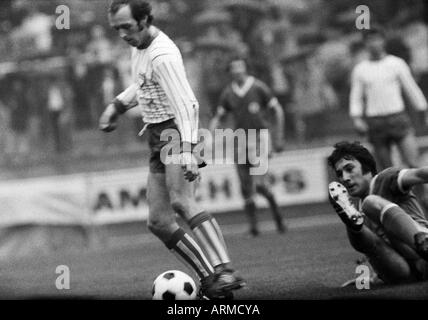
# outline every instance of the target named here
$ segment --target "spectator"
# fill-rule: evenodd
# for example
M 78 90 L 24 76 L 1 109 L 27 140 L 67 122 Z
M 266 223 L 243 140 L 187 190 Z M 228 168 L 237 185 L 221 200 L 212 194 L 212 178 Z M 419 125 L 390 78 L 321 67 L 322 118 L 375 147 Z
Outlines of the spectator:
M 69 123 L 70 125 L 70 114 L 67 109 L 68 100 L 66 84 L 63 79 L 52 76 L 49 80 L 49 83 L 47 99 L 47 105 L 52 136 L 54 145 L 54 149 L 57 154 L 61 154 L 68 150 L 71 144 Z
M 8 161 L 9 159 L 10 154 L 9 153 L 11 141 L 10 116 L 10 112 L 8 108 L 3 101 L 0 100 L 0 144 L 2 157 L 1 160 L 4 161 Z
M 64 100 L 60 89 L 56 83 L 55 84 L 55 79 L 51 79 L 50 85 L 48 89 L 48 101 L 47 108 L 48 106 L 49 119 L 52 131 L 52 134 L 54 142 L 54 148 L 57 153 L 61 153 L 63 150 L 61 143 L 61 139 L 60 116 L 64 109 Z
M 87 83 L 88 73 L 88 68 L 86 63 L 83 58 L 83 53 L 78 47 L 70 48 L 69 60 L 70 60 L 67 72 L 71 91 L 72 93 L 72 103 L 76 116 L 76 121 L 75 125 L 77 129 L 83 129 L 90 128 L 92 123 L 91 120 L 91 116 L 89 106 L 89 92 Z
M 26 101 L 24 80 L 18 77 L 14 77 L 12 80 L 12 89 L 10 98 L 8 102 L 10 110 L 10 126 L 12 133 L 10 143 L 7 148 L 7 153 L 13 155 L 13 161 L 17 163 L 22 163 L 28 155 L 30 151 L 29 139 L 27 130 L 29 123 L 29 103 Z
M 109 64 L 112 59 L 112 46 L 108 38 L 106 37 L 105 32 L 103 27 L 99 25 L 94 25 L 91 30 L 91 38 L 87 48 L 88 57 L 91 63 L 92 62 L 103 64 Z
M 353 67 L 362 61 L 366 60 L 369 58 L 365 45 L 363 41 L 358 40 L 352 42 L 349 47 L 349 51 L 351 58 L 351 63 L 352 67 Z
M 112 61 L 112 46 L 105 34 L 105 32 L 102 26 L 96 25 L 91 30 L 91 36 L 90 41 L 86 49 L 86 54 L 88 66 L 87 81 L 87 90 L 92 94 L 88 95 L 89 101 L 89 109 L 91 113 L 90 120 L 93 125 L 102 111 L 103 101 L 102 85 L 104 73 L 104 70 L 108 64 Z

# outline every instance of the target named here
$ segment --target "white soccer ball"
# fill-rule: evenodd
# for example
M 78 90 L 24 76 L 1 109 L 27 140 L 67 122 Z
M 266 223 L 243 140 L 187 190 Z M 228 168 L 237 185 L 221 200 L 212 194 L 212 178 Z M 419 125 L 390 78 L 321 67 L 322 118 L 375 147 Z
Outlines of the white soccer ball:
M 178 270 L 169 270 L 159 275 L 154 281 L 152 289 L 152 300 L 195 300 L 197 296 L 197 291 L 196 286 L 194 280 L 190 276 L 183 272 Z

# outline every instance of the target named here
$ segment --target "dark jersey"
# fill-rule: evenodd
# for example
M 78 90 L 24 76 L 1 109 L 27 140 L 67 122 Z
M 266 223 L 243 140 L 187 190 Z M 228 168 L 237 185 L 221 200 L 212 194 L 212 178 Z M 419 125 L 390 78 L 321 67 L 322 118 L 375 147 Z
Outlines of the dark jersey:
M 233 83 L 226 87 L 222 93 L 220 100 L 220 104 L 227 112 L 232 114 L 237 128 L 250 129 L 265 129 L 269 128 L 268 113 L 268 107 L 269 103 L 274 97 L 267 85 L 253 77 L 249 77 L 241 89 L 237 85 Z
M 390 167 L 382 171 L 373 178 L 370 188 L 370 194 L 378 195 L 398 205 L 399 206 L 416 221 L 425 226 L 428 226 L 428 223 L 425 217 L 424 211 L 419 203 L 417 198 L 411 190 L 407 190 L 403 188 L 401 181 L 402 176 L 406 169 L 402 169 Z

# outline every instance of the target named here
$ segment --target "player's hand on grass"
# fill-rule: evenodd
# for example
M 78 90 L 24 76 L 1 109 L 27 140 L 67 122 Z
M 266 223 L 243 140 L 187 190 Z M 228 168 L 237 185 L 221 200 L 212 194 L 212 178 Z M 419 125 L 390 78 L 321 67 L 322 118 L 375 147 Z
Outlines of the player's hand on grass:
M 99 129 L 105 132 L 110 132 L 116 129 L 117 125 L 117 122 L 119 115 L 115 108 L 113 104 L 111 104 L 106 107 L 99 120 Z
M 183 168 L 184 174 L 185 179 L 191 182 L 197 179 L 199 175 L 198 164 L 192 152 L 182 152 L 180 155 L 180 160 L 182 168 Z

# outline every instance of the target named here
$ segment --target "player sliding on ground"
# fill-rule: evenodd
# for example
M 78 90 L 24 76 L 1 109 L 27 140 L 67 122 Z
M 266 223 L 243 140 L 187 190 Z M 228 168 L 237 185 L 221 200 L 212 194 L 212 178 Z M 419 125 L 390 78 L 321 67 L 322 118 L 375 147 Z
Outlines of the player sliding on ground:
M 428 279 L 428 222 L 420 205 L 412 190 L 415 185 L 428 183 L 428 167 L 409 169 L 403 169 L 391 167 L 377 173 L 375 160 L 369 151 L 358 142 L 340 142 L 335 145 L 334 150 L 328 159 L 329 166 L 333 168 L 339 182 L 330 183 L 329 188 L 330 202 L 346 226 L 349 239 L 352 246 L 358 251 L 365 255 L 378 276 L 384 283 L 395 284 Z M 356 198 L 359 202 L 357 209 L 352 203 L 350 197 Z
M 219 226 L 214 218 L 196 203 L 194 195 L 195 181 L 198 177 L 198 165 L 192 150 L 197 141 L 199 106 L 187 79 L 180 51 L 170 38 L 152 24 L 151 6 L 148 2 L 140 0 L 112 0 L 109 10 L 109 21 L 111 26 L 118 31 L 120 37 L 132 47 L 132 61 L 133 84 L 117 97 L 106 109 L 100 119 L 100 129 L 108 132 L 115 129 L 118 117 L 129 109 L 138 105 L 141 109 L 144 122 L 148 125 L 146 130 L 150 149 L 150 168 L 147 197 L 149 208 L 148 227 L 160 240 L 192 270 L 197 274 L 201 281 L 201 295 L 211 299 L 232 298 L 232 291 L 241 288 L 245 283 L 230 266 L 231 261 Z M 164 146 L 173 142 L 178 146 L 180 162 L 167 164 L 161 151 Z M 180 138 L 171 141 L 161 141 L 161 135 L 164 130 L 178 130 Z M 194 238 L 178 225 L 175 218 L 175 213 L 179 214 L 188 224 L 193 232 Z

